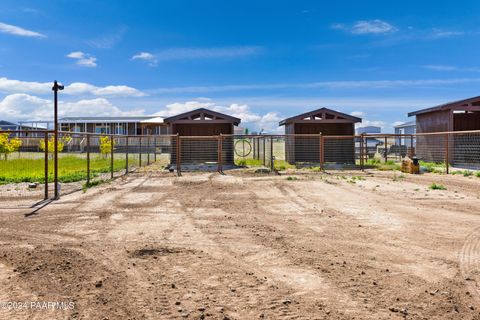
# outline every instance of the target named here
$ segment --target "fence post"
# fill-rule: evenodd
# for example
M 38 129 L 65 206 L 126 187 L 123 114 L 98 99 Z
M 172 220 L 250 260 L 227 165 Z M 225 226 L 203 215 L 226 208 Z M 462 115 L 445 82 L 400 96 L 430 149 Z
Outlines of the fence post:
M 111 144 L 110 148 L 111 158 L 110 164 L 111 168 L 111 179 L 113 179 L 114 175 L 114 138 L 112 134 L 110 138 L 111 139 L 110 144 Z
M 126 143 L 125 147 L 126 151 L 126 161 L 125 174 L 128 174 L 129 170 L 129 138 L 130 137 L 126 136 Z
M 177 137 L 176 154 L 176 159 L 177 175 L 181 175 L 181 140 L 179 135 L 177 132 Z
M 45 178 L 44 195 L 44 199 L 47 200 L 49 195 L 48 184 L 48 159 L 48 132 L 45 132 L 44 137 L 44 142 L 45 148 L 44 152 L 45 170 Z
M 147 137 L 147 165 L 151 164 L 150 163 L 150 149 L 151 145 L 150 141 L 150 137 L 151 136 Z
M 262 138 L 263 142 L 263 164 L 265 167 L 266 163 L 266 137 L 264 137 Z
M 275 159 L 273 153 L 273 148 L 274 138 L 275 137 L 271 136 L 270 152 L 270 156 L 271 160 L 270 164 L 271 166 L 271 171 L 274 171 L 275 167 L 274 168 L 274 163 Z
M 387 146 L 387 136 L 385 136 L 384 141 L 384 157 L 385 159 L 384 160 L 386 164 L 388 159 Z
M 449 174 L 449 140 L 449 135 L 447 132 L 445 135 L 445 158 L 446 174 Z
M 361 169 L 363 172 L 364 168 L 364 136 L 365 135 L 361 134 L 360 147 L 360 163 Z
M 218 152 L 218 171 L 220 174 L 223 170 L 222 169 L 222 147 L 223 143 L 222 138 L 222 134 L 220 133 L 217 139 L 218 139 L 218 148 L 217 146 Z
M 324 169 L 324 137 L 321 131 L 319 134 L 319 158 L 320 170 L 323 171 Z
M 143 166 L 142 165 L 142 136 L 140 136 L 139 139 L 139 167 Z
M 410 136 L 411 148 L 411 155 L 412 157 L 415 156 L 416 153 L 413 145 L 414 136 L 412 135 Z
M 87 168 L 87 177 L 86 182 L 87 188 L 90 184 L 90 135 L 87 134 L 86 139 L 86 150 Z
M 154 162 L 158 161 L 157 160 L 157 138 L 155 135 L 154 140 Z

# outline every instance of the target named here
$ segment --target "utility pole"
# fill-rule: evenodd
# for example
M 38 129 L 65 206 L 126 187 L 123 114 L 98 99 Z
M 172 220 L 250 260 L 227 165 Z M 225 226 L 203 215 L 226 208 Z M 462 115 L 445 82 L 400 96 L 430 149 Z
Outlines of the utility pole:
M 58 91 L 64 90 L 64 86 L 60 84 L 55 80 L 52 89 L 54 93 L 54 199 L 59 199 L 58 176 L 58 120 Z

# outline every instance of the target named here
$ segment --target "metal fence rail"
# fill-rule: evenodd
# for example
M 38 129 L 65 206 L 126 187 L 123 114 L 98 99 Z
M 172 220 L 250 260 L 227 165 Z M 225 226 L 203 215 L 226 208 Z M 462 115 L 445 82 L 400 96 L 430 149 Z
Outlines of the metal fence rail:
M 480 170 L 480 131 L 463 131 L 406 135 L 385 134 L 333 136 L 319 134 L 251 135 L 182 136 L 176 135 L 137 136 L 92 134 L 69 132 L 58 132 L 58 180 L 61 194 L 82 189 L 126 174 L 153 163 L 159 168 L 167 168 L 179 172 L 193 170 L 213 170 L 221 172 L 228 169 L 250 167 L 264 167 L 277 170 L 293 168 L 312 168 L 322 170 L 351 168 L 360 169 L 390 166 L 385 168 L 398 168 L 398 163 L 406 156 L 417 156 L 425 170 L 448 173 L 452 170 Z M 53 131 L 37 131 L 0 131 L 0 201 L 20 200 L 31 201 L 52 198 L 55 180 Z

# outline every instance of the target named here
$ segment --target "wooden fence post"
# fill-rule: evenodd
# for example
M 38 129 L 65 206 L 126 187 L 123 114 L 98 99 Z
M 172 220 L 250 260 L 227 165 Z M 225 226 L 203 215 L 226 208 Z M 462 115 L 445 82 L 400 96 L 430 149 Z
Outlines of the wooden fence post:
M 388 157 L 387 142 L 388 142 L 387 137 L 388 136 L 385 136 L 384 141 L 384 156 L 385 160 L 384 158 L 385 163 L 387 163 Z
M 218 147 L 217 145 L 218 153 L 218 172 L 220 173 L 223 171 L 222 166 L 222 154 L 223 152 L 222 147 L 223 143 L 222 139 L 222 135 L 221 132 L 217 138 L 218 140 Z
M 364 136 L 362 133 L 360 143 L 360 165 L 362 172 L 364 169 Z
M 274 137 L 272 136 L 271 135 L 270 154 L 271 162 L 270 160 L 271 171 L 274 171 L 275 167 L 274 164 L 275 158 L 273 153 L 273 149 Z
M 447 132 L 445 135 L 445 158 L 446 174 L 449 174 L 449 163 L 450 159 L 449 148 L 449 135 Z
M 325 138 L 324 138 L 322 133 L 320 131 L 320 138 L 319 142 L 320 144 L 318 150 L 319 150 L 319 154 L 320 160 L 319 158 L 320 166 L 320 170 L 322 171 L 324 170 L 325 154 Z
M 176 154 L 176 159 L 177 175 L 181 175 L 181 139 L 178 133 L 177 132 L 177 137 Z

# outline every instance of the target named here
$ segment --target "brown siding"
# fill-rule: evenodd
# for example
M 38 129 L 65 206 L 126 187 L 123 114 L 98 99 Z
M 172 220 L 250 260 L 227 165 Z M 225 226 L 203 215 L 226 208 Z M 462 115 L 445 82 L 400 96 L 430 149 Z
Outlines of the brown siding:
M 456 113 L 453 115 L 454 123 L 453 127 L 455 132 L 456 131 L 476 130 L 480 130 L 480 112 L 476 112 L 472 113 Z

